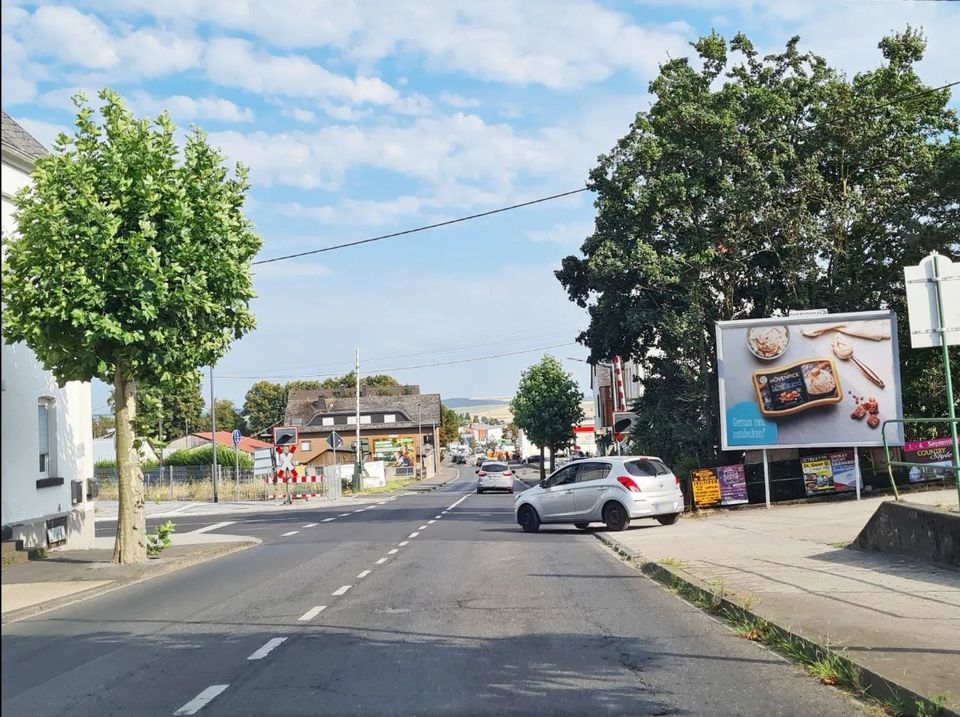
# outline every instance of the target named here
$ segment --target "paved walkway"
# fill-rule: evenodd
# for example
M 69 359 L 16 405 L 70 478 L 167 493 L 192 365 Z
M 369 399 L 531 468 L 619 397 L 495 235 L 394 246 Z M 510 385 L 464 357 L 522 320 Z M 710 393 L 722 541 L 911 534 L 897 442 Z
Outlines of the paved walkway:
M 960 572 L 900 557 L 844 548 L 854 539 L 883 499 L 854 501 L 721 511 L 684 518 L 675 526 L 663 527 L 652 521 L 635 522 L 627 532 L 598 534 L 603 538 L 694 583 L 722 589 L 727 598 L 774 623 L 819 644 L 843 651 L 848 658 L 891 682 L 927 697 L 946 696 L 951 710 L 960 709 Z M 956 505 L 955 490 L 909 494 L 908 501 L 947 507 Z

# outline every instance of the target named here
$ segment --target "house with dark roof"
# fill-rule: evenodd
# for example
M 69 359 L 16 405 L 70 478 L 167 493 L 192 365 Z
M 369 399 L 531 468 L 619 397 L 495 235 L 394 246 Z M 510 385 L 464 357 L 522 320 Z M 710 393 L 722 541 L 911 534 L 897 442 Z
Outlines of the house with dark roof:
M 435 474 L 439 467 L 439 433 L 441 421 L 441 400 L 439 394 L 421 394 L 418 386 L 362 386 L 359 410 L 359 435 L 365 460 L 384 460 L 388 467 L 422 470 L 425 478 Z M 301 465 L 326 466 L 336 463 L 350 465 L 354 460 L 357 437 L 357 400 L 355 394 L 337 389 L 295 390 L 290 392 L 285 417 L 287 425 L 298 428 L 299 449 L 296 457 Z M 343 442 L 335 457 L 329 438 L 335 432 Z
M 33 352 L 23 343 L 8 345 L 3 341 L 0 371 L 0 422 L 2 426 L 2 450 L 0 454 L 0 487 L 2 491 L 2 531 L 4 540 L 22 540 L 25 548 L 93 548 L 95 543 L 94 528 L 93 445 L 90 384 L 76 381 L 61 387 L 50 372 L 44 369 Z M 2 229 L 5 236 L 16 236 L 14 195 L 30 184 L 34 162 L 47 154 L 47 149 L 4 111 L 2 115 L 2 170 L 0 176 L 2 187 Z

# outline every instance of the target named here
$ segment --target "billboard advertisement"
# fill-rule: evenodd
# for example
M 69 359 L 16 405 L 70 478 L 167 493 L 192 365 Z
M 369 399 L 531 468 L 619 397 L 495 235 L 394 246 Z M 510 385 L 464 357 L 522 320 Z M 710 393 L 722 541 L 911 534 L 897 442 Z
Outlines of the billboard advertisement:
M 800 459 L 807 496 L 856 490 L 856 478 L 854 450 L 846 450 L 823 455 L 809 456 Z
M 722 446 L 724 450 L 849 446 L 883 446 L 880 424 L 885 420 L 902 418 L 896 315 L 892 312 L 880 311 L 718 322 L 716 326 Z M 886 431 L 889 445 L 903 445 L 902 424 L 891 424 Z
M 410 437 L 388 437 L 373 439 L 374 459 L 387 461 L 391 465 L 398 467 L 408 467 L 416 465 L 416 455 L 414 438 Z
M 948 438 L 935 439 L 911 442 L 905 443 L 903 447 L 904 461 L 912 463 L 923 463 L 928 465 L 922 467 L 918 466 L 911 467 L 908 474 L 908 478 L 911 483 L 950 478 L 953 473 L 952 439 Z
M 697 507 L 708 507 L 712 505 L 735 505 L 748 503 L 748 499 L 744 466 L 740 464 L 697 469 L 692 472 L 692 482 L 694 502 Z

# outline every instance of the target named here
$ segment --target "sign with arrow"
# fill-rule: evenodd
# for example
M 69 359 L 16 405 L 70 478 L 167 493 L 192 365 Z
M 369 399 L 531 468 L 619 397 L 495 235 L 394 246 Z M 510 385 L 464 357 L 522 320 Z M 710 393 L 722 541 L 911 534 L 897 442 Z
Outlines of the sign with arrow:
M 343 439 L 337 432 L 333 431 L 329 435 L 326 440 L 331 449 L 336 450 L 340 448 L 343 444 Z

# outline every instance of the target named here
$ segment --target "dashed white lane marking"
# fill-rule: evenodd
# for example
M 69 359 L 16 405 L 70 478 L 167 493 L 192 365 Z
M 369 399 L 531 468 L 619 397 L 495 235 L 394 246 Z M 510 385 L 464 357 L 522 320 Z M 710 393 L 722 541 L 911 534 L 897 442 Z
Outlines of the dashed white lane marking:
M 358 580 L 359 579 L 362 579 L 369 575 L 372 572 L 369 570 L 364 570 L 356 576 Z
M 432 519 L 427 522 L 427 525 L 430 525 L 436 522 L 436 519 Z
M 403 541 L 399 543 L 398 544 L 399 547 L 403 547 L 409 544 L 409 541 Z
M 442 518 L 442 514 L 440 514 L 436 516 L 435 515 L 435 519 L 439 519 Z
M 388 554 L 391 555 L 395 554 L 399 552 L 399 548 L 395 548 L 388 551 Z
M 221 684 L 219 685 L 212 685 L 201 692 L 193 699 L 172 714 L 176 716 L 185 715 L 193 715 L 210 702 L 229 687 L 229 684 Z
M 420 530 L 425 530 L 428 526 L 428 524 L 424 524 L 417 529 Z
M 417 537 L 419 534 L 419 532 L 415 531 L 416 532 L 412 532 L 408 537 L 408 538 L 412 538 L 410 539 Z
M 298 618 L 299 621 L 307 621 L 311 620 L 315 617 L 327 607 L 325 606 L 315 606 Z
M 331 594 L 334 596 L 340 596 L 346 593 L 353 585 L 343 585 Z
M 304 529 L 309 528 L 315 527 L 319 524 L 315 523 L 308 523 L 303 526 Z
M 281 538 L 282 537 L 287 537 L 298 534 L 301 531 L 296 530 L 294 531 L 290 531 L 286 533 L 282 534 Z
M 353 513 L 359 513 L 365 511 L 363 510 L 367 510 L 365 508 L 361 508 L 353 511 Z
M 258 660 L 262 659 L 287 639 L 286 637 L 276 637 L 269 640 L 262 646 L 247 658 L 249 660 Z
M 462 497 L 448 507 L 448 510 L 452 509 L 458 505 L 463 501 L 470 495 L 468 494 Z
M 377 564 L 379 565 L 384 563 L 387 562 L 388 558 L 384 557 L 377 560 L 376 563 Z
M 220 529 L 226 527 L 235 523 L 237 521 L 226 521 L 206 526 L 190 532 L 189 534 L 198 534 L 205 533 L 211 531 Z
M 334 521 L 336 518 L 337 517 L 331 517 L 323 520 L 321 522 L 327 523 L 328 522 Z
M 350 513 L 342 513 L 337 516 L 338 517 L 345 517 L 350 515 Z

